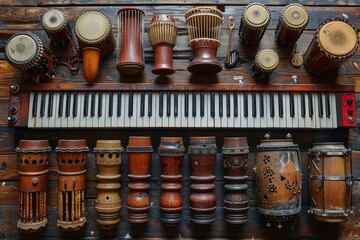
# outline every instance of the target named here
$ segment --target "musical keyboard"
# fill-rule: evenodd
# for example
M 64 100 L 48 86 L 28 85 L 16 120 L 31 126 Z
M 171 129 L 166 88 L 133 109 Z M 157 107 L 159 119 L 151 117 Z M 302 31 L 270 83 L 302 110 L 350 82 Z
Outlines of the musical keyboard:
M 16 126 L 25 126 L 31 128 L 306 128 L 313 128 L 330 129 L 342 126 L 349 126 L 354 125 L 355 108 L 349 104 L 354 97 L 354 93 L 346 93 L 315 91 L 259 90 L 239 91 L 239 89 L 219 89 L 213 90 L 151 90 L 131 89 L 118 91 L 114 90 L 98 90 L 94 91 L 72 90 L 57 91 L 49 90 L 33 90 L 23 93 L 19 92 L 11 95 L 9 110 L 9 125 Z M 349 106 L 344 115 L 344 101 Z

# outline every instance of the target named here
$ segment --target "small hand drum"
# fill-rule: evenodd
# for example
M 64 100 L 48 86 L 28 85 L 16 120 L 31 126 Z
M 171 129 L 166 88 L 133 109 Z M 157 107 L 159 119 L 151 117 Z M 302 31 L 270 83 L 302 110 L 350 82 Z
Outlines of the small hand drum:
M 279 63 L 279 58 L 276 52 L 270 49 L 265 49 L 258 52 L 255 58 L 255 60 L 251 67 L 254 77 L 256 77 L 262 79 L 267 77 L 278 67 Z
M 69 43 L 71 42 L 72 36 L 72 32 L 68 21 L 66 16 L 63 12 L 56 9 L 51 9 L 44 14 L 42 18 L 42 26 L 54 45 L 59 46 L 65 46 Z

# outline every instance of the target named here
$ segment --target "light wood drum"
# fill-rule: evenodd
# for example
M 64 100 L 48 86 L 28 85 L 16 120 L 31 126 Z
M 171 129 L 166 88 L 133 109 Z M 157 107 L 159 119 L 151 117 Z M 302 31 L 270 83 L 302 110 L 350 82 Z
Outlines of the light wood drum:
M 251 67 L 252 72 L 254 77 L 258 78 L 263 79 L 267 77 L 278 67 L 279 63 L 279 59 L 278 54 L 274 51 L 270 49 L 265 49 L 258 52 L 253 63 Z
M 72 41 L 72 33 L 68 20 L 66 16 L 62 11 L 55 9 L 51 9 L 44 14 L 41 22 L 44 29 L 47 34 L 53 43 L 57 46 L 65 46 Z

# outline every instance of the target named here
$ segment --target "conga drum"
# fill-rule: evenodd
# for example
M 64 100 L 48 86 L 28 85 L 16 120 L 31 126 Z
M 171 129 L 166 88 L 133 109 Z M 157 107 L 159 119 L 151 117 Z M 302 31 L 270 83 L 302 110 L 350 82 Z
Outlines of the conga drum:
M 151 72 L 158 75 L 166 75 L 173 74 L 175 71 L 172 64 L 172 49 L 175 43 L 178 29 L 175 23 L 174 18 L 165 14 L 161 14 L 153 17 L 150 24 L 148 32 L 149 40 L 151 45 L 154 49 L 155 53 L 154 52 L 155 61 L 154 68 Z
M 100 58 L 104 58 L 111 54 L 115 47 L 115 42 L 112 30 L 111 23 L 107 16 L 100 12 L 94 11 L 90 11 L 82 14 L 77 20 L 75 26 L 75 34 L 76 36 L 83 55 L 83 71 L 86 82 L 92 83 L 98 75 L 99 64 Z
M 96 176 L 99 183 L 97 184 L 98 194 L 95 203 L 95 207 L 97 214 L 97 221 L 103 229 L 113 229 L 120 221 L 121 198 L 120 197 L 119 190 L 121 186 L 119 182 L 121 175 L 119 174 L 122 157 L 123 148 L 120 140 L 98 140 L 94 149 L 96 165 L 98 172 Z
M 355 27 L 349 22 L 343 19 L 336 18 L 327 20 L 320 25 L 305 54 L 305 66 L 308 71 L 317 75 L 327 75 L 335 73 L 340 67 L 344 63 L 356 52 L 359 44 L 359 35 Z
M 309 150 L 309 161 L 308 165 L 309 171 L 309 192 L 310 210 L 307 211 L 313 215 L 316 220 L 327 222 L 346 222 L 348 215 L 352 213 L 351 208 L 351 197 L 353 181 L 352 172 L 352 167 L 351 150 L 346 148 L 342 142 L 325 142 L 321 143 L 314 143 L 313 148 Z
M 247 212 L 249 208 L 249 205 L 246 192 L 248 188 L 246 182 L 248 178 L 246 174 L 248 158 L 249 148 L 246 137 L 225 137 L 223 146 L 222 150 L 223 158 L 223 164 L 225 171 L 225 185 L 224 187 L 226 192 L 224 201 L 225 217 L 225 221 L 232 224 L 243 224 L 247 222 Z
M 181 188 L 180 180 L 182 179 L 181 170 L 185 149 L 182 137 L 161 137 L 161 141 L 158 149 L 161 165 L 162 174 L 161 175 L 162 183 L 161 187 L 163 191 L 161 197 L 160 206 L 162 213 L 162 221 L 166 224 L 175 224 L 180 222 L 181 220 L 182 200 L 180 192 Z
M 244 9 L 241 15 L 241 18 L 239 30 L 239 37 L 242 42 L 246 44 L 258 44 L 263 36 L 267 27 L 270 22 L 271 18 L 270 11 L 264 4 L 256 2 L 247 5 Z
M 294 144 L 292 139 L 288 138 L 289 139 L 269 139 L 261 140 L 261 144 L 256 147 L 257 152 L 256 157 L 256 179 L 258 206 L 258 211 L 265 216 L 268 221 L 267 226 L 271 226 L 269 221 L 279 221 L 278 228 L 282 227 L 281 222 L 290 220 L 298 214 L 301 210 L 301 189 L 302 185 L 299 148 L 297 144 Z M 287 137 L 291 137 L 289 134 Z
M 86 177 L 86 168 L 88 148 L 84 139 L 59 139 L 58 144 L 55 150 L 58 164 L 58 215 L 57 226 L 63 230 L 75 231 L 80 229 L 84 226 L 86 222 L 85 199 Z
M 118 34 L 117 43 L 119 52 L 118 57 L 116 68 L 120 74 L 129 75 L 134 75 L 142 73 L 145 66 L 144 62 L 145 63 L 143 55 L 143 46 L 144 24 L 144 16 L 145 14 L 142 10 L 134 8 L 125 8 L 119 10 L 117 15 L 118 17 Z
M 191 48 L 193 52 L 193 59 L 187 69 L 191 73 L 214 74 L 222 71 L 222 65 L 217 61 L 216 56 L 218 47 L 221 45 L 220 38 L 221 26 L 223 22 L 223 13 L 219 10 L 215 8 L 209 7 L 197 7 L 187 11 L 185 14 L 185 18 L 187 26 L 189 36 L 189 40 L 188 44 Z
M 44 14 L 41 21 L 43 28 L 47 34 L 53 44 L 57 46 L 65 46 L 72 41 L 72 31 L 67 18 L 65 14 L 61 11 L 56 9 L 51 9 Z
M 279 63 L 279 59 L 278 54 L 274 51 L 270 49 L 264 49 L 260 51 L 259 51 L 256 56 L 254 61 L 251 67 L 252 72 L 254 77 L 261 79 L 263 79 L 267 77 L 278 67 Z
M 38 83 L 41 81 L 45 81 L 54 78 L 56 73 L 55 69 L 57 60 L 53 54 L 45 47 L 39 37 L 32 33 L 28 32 L 22 32 L 14 35 L 9 39 L 7 44 L 5 48 L 5 56 L 9 63 L 13 66 L 21 71 L 26 75 L 31 77 L 34 82 Z
M 217 149 L 215 137 L 190 137 L 190 141 L 188 151 L 192 175 L 190 176 L 191 182 L 190 208 L 191 210 L 191 222 L 199 224 L 212 224 L 215 220 L 216 198 L 213 192 L 215 188 L 214 182 L 215 178 L 213 171 L 215 166 Z
M 19 199 L 19 218 L 17 222 L 17 227 L 20 231 L 29 233 L 30 232 L 37 232 L 43 230 L 47 223 L 47 196 L 46 192 L 47 186 L 47 180 L 48 166 L 50 159 L 50 153 L 51 149 L 47 140 L 20 140 L 19 145 L 15 150 L 17 153 L 17 159 L 19 167 L 19 192 L 20 190 Z
M 275 33 L 275 37 L 280 44 L 290 46 L 294 45 L 306 27 L 309 21 L 308 13 L 306 9 L 303 5 L 296 3 L 291 3 L 283 8 L 280 14 L 280 16 Z

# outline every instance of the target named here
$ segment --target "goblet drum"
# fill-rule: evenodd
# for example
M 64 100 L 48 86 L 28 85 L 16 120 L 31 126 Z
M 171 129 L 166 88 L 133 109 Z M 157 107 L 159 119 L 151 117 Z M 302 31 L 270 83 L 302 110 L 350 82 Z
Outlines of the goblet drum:
M 150 24 L 148 32 L 149 40 L 151 45 L 154 49 L 155 53 L 154 54 L 155 60 L 154 69 L 151 71 L 155 74 L 162 75 L 166 75 L 173 74 L 175 71 L 172 64 L 172 49 L 174 46 L 177 34 L 178 29 L 175 23 L 174 18 L 165 14 L 161 14 L 153 17 Z
M 351 192 L 353 184 L 351 150 L 345 148 L 344 144 L 340 142 L 325 142 L 323 143 L 314 143 L 313 148 L 309 150 L 309 161 L 308 165 L 309 169 L 309 189 L 310 209 L 308 212 L 313 215 L 316 220 L 327 222 L 345 222 L 351 212 Z
M 26 75 L 31 77 L 34 82 L 38 83 L 41 81 L 45 81 L 54 78 L 56 73 L 55 69 L 57 60 L 55 56 L 45 47 L 39 37 L 32 33 L 28 32 L 22 32 L 14 35 L 9 39 L 7 44 L 5 48 L 5 56 L 9 63 L 13 66 L 21 71 Z
M 278 54 L 274 51 L 270 49 L 264 49 L 260 51 L 259 51 L 256 56 L 254 61 L 251 67 L 252 72 L 254 77 L 261 79 L 263 79 L 267 77 L 278 67 L 279 63 L 279 59 Z
M 19 145 L 15 150 L 17 153 L 17 157 L 19 168 L 19 189 L 20 193 L 19 198 L 19 218 L 17 222 L 17 228 L 24 232 L 37 232 L 43 230 L 48 221 L 47 216 L 47 196 L 46 192 L 47 186 L 47 180 L 48 166 L 50 158 L 50 153 L 51 149 L 47 140 L 20 140 Z
M 185 18 L 187 26 L 189 36 L 189 40 L 188 44 L 192 49 L 194 58 L 188 67 L 187 70 L 193 73 L 214 74 L 222 71 L 222 67 L 216 58 L 217 49 L 221 45 L 220 38 L 221 27 L 223 20 L 223 13 L 219 10 L 215 8 L 209 7 L 198 7 L 188 10 L 185 14 Z
M 354 26 L 347 21 L 343 19 L 336 18 L 327 20 L 320 25 L 305 54 L 305 66 L 308 71 L 317 75 L 329 75 L 335 73 L 340 67 L 343 64 L 356 52 L 359 44 L 359 35 Z
M 51 9 L 44 14 L 42 18 L 42 24 L 43 28 L 54 45 L 59 46 L 65 46 L 72 41 L 72 32 L 68 20 L 66 16 L 62 11 L 55 9 Z

